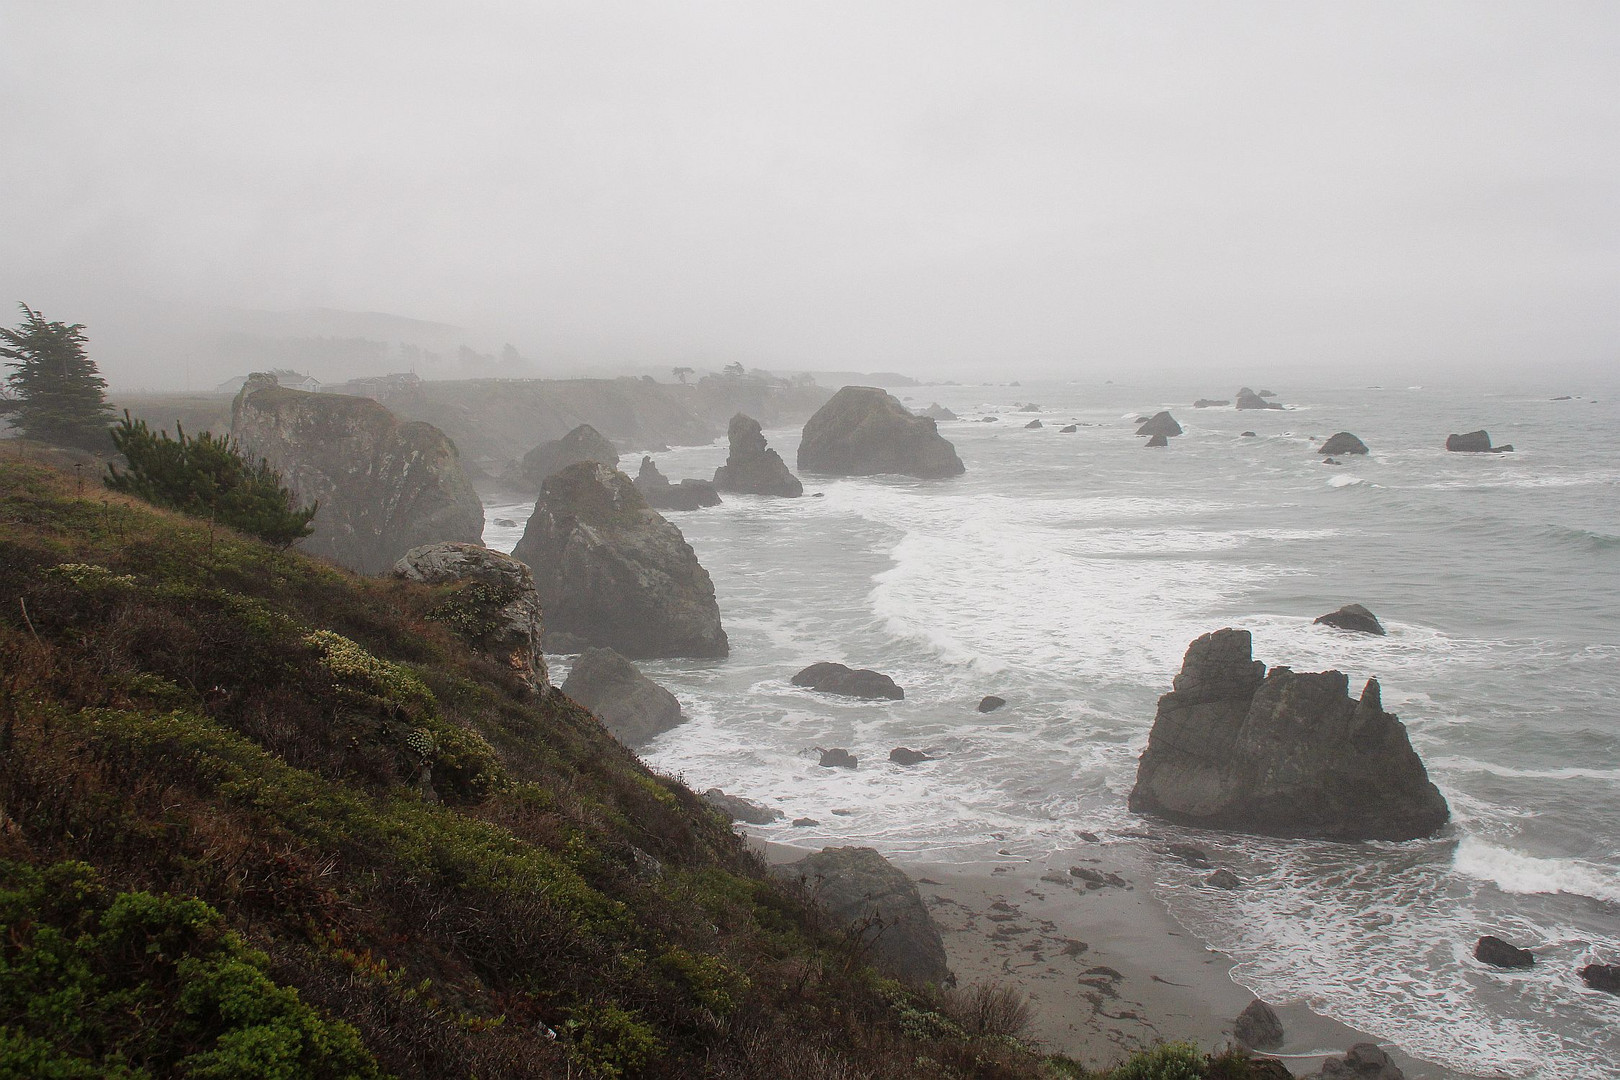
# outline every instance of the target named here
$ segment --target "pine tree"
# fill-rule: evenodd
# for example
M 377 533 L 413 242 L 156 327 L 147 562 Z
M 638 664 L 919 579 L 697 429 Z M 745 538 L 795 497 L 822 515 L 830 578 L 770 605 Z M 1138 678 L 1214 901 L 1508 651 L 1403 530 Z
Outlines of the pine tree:
M 205 517 L 282 547 L 311 534 L 318 504 L 296 510 L 294 496 L 265 458 L 252 461 L 244 457 L 229 436 L 215 436 L 208 432 L 190 438 L 177 423 L 177 438 L 171 439 L 166 431 L 153 434 L 144 420 L 132 420 L 126 410 L 122 421 L 111 432 L 112 443 L 128 462 L 127 473 L 110 464 L 105 482 L 108 488 L 195 516 Z
M 25 304 L 20 304 L 25 319 L 17 329 L 0 327 L 0 355 L 15 361 L 7 365 L 14 370 L 5 379 L 15 399 L 9 412 L 11 422 L 24 436 L 58 445 L 75 446 L 94 451 L 107 449 L 108 429 L 113 419 L 104 392 L 107 384 L 86 352 L 82 325 L 48 321 Z

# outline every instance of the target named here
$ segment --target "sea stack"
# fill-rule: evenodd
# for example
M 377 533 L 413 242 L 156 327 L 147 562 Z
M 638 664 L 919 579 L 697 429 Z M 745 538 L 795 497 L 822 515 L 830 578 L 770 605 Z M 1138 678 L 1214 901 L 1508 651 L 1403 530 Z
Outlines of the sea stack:
M 1449 434 L 1444 449 L 1453 452 L 1476 453 L 1497 453 L 1512 452 L 1514 448 L 1511 444 L 1493 445 L 1488 432 L 1482 429 L 1462 434 Z
M 1142 422 L 1136 432 L 1137 436 L 1148 436 L 1152 438 L 1165 438 L 1180 436 L 1184 430 L 1168 411 L 1161 411 Z M 1152 445 L 1165 445 L 1164 441 Z
M 858 476 L 891 473 L 928 479 L 958 476 L 966 470 L 951 443 L 938 434 L 935 420 L 909 413 L 898 399 L 877 387 L 844 386 L 805 425 L 797 457 L 799 470 L 835 475 Z
M 804 486 L 789 470 L 777 452 L 768 447 L 759 422 L 740 412 L 732 417 L 728 429 L 729 454 L 726 463 L 716 470 L 713 480 L 714 487 L 723 491 L 782 497 L 800 497 Z
M 593 427 L 588 424 L 581 424 L 568 432 L 562 438 L 541 443 L 524 455 L 521 466 L 521 474 L 526 490 L 539 492 L 546 478 L 579 461 L 593 461 L 617 467 L 620 455 L 616 447 Z
M 721 499 L 713 484 L 708 481 L 684 478 L 679 484 L 671 484 L 648 455 L 643 457 L 634 484 L 650 506 L 659 510 L 688 511 L 721 504 Z
M 1129 802 L 1130 809 L 1192 826 L 1276 836 L 1341 840 L 1407 840 L 1432 835 L 1449 820 L 1449 808 L 1410 744 L 1403 724 L 1381 708 L 1380 685 L 1370 678 L 1358 700 L 1348 696 L 1348 680 L 1342 672 L 1297 673 L 1281 665 L 1270 670 L 1252 657 L 1252 637 L 1247 630 L 1225 629 L 1200 637 L 1190 645 L 1172 691 L 1162 696 Z
M 1326 456 L 1339 455 L 1368 455 L 1368 448 L 1363 441 L 1353 434 L 1348 432 L 1338 432 L 1325 441 L 1317 451 L 1318 454 Z
M 1235 398 L 1235 408 L 1239 410 L 1281 410 L 1284 406 L 1277 402 L 1265 400 L 1269 394 L 1268 390 L 1257 393 L 1248 387 L 1243 387 L 1238 392 Z

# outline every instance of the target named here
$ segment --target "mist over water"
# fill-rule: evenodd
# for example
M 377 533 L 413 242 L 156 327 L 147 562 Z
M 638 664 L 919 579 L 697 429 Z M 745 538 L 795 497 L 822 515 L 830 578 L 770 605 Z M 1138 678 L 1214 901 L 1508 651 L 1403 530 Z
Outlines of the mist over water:
M 1200 844 L 1237 870 L 1247 887 L 1232 893 L 1197 887 L 1200 874 L 1169 861 L 1154 865 L 1156 891 L 1188 928 L 1237 961 L 1237 978 L 1272 1003 L 1301 1002 L 1452 1068 L 1544 1080 L 1616 1074 L 1615 999 L 1585 989 L 1574 972 L 1586 963 L 1620 960 L 1620 693 L 1620 446 L 1620 411 L 1611 400 L 1415 388 L 1280 389 L 1289 411 L 1173 408 L 1186 433 L 1161 450 L 1143 450 L 1134 419 L 1178 400 L 1230 389 L 1057 385 L 904 389 L 913 409 L 938 400 L 968 420 L 940 424 L 969 469 L 955 481 L 809 478 L 799 501 L 732 496 L 719 508 L 670 516 L 713 577 L 733 652 L 725 662 L 659 661 L 639 665 L 680 697 L 690 720 L 643 749 L 653 768 L 783 809 L 786 819 L 763 834 L 809 847 L 850 840 L 899 857 L 977 858 L 988 844 L 1022 856 L 1070 846 L 1078 834 L 1144 827 L 1123 808 L 1156 707 L 1194 637 L 1228 625 L 1253 631 L 1256 658 L 1309 671 L 1337 667 L 1358 683 L 1374 675 L 1451 806 L 1454 821 L 1439 838 L 1406 844 L 1327 845 L 1146 826 Z M 904 702 L 846 702 L 790 687 L 790 675 L 819 659 L 879 669 L 906 688 Z M 1473 940 L 1488 932 L 1536 950 L 1537 967 L 1510 975 L 1473 962 Z M 1377 639 L 1312 625 L 1312 618 L 1351 601 L 1371 607 L 1390 633 Z M 725 457 L 724 443 L 655 454 L 667 477 L 709 477 Z M 1483 427 L 1513 455 L 1447 454 L 1445 434 Z M 510 550 L 530 507 L 490 506 L 489 544 Z M 1373 452 L 1325 466 L 1314 448 L 1339 429 L 1357 433 Z M 820 769 L 814 748 L 838 746 L 861 758 L 856 771 Z M 895 745 L 927 749 L 939 759 L 907 770 L 886 761 Z M 779 429 L 766 437 L 791 464 L 799 432 Z M 974 708 L 990 692 L 1010 702 L 987 716 Z

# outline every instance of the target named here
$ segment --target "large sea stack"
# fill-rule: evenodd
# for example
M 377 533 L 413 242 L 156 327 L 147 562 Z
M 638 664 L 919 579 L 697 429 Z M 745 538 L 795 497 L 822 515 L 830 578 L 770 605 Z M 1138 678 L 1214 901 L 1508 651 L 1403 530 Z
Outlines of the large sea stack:
M 600 462 L 574 463 L 548 478 L 513 555 L 532 567 L 545 614 L 548 651 L 571 652 L 593 645 L 610 647 L 629 658 L 725 656 L 728 650 L 711 579 L 677 528 L 648 506 L 628 476 Z
M 846 476 L 892 473 L 924 478 L 939 478 L 959 475 L 966 471 L 952 444 L 940 435 L 934 420 L 909 413 L 899 400 L 878 387 L 845 386 L 810 419 L 805 426 L 797 457 L 799 470 Z
M 617 467 L 620 455 L 616 447 L 590 424 L 580 424 L 565 434 L 562 438 L 541 443 L 525 454 L 521 464 L 521 475 L 525 489 L 538 492 L 547 478 L 570 465 L 583 461 L 593 461 Z
M 386 571 L 411 548 L 442 541 L 479 542 L 484 526 L 482 503 L 463 471 L 457 448 L 439 429 L 423 422 L 402 422 L 380 403 L 368 398 L 299 391 L 277 385 L 273 376 L 255 374 L 232 401 L 232 434 L 248 455 L 267 458 L 302 503 L 320 502 L 313 533 L 300 548 L 366 574 Z
M 1162 696 L 1129 802 L 1130 809 L 1201 827 L 1278 836 L 1344 840 L 1406 840 L 1431 835 L 1446 823 L 1450 812 L 1395 716 L 1382 710 L 1378 681 L 1369 679 L 1358 701 L 1349 697 L 1347 678 L 1342 672 L 1297 673 L 1281 665 L 1270 670 L 1252 658 L 1252 638 L 1247 630 L 1222 629 L 1192 642 L 1171 692 Z
M 471 646 L 508 664 L 533 690 L 542 691 L 550 685 L 542 650 L 543 622 L 541 604 L 529 566 L 510 556 L 470 543 L 446 542 L 411 549 L 393 566 L 398 577 L 431 585 L 452 584 L 460 586 L 429 614 L 467 640 Z
M 803 485 L 789 470 L 777 452 L 769 448 L 759 422 L 741 412 L 731 418 L 728 429 L 729 455 L 725 464 L 719 467 L 714 474 L 713 483 L 718 490 L 770 496 L 797 497 L 803 494 Z
M 1453 452 L 1478 453 L 1495 453 L 1512 452 L 1514 448 L 1511 444 L 1493 445 L 1487 431 L 1482 429 L 1462 434 L 1449 434 L 1444 449 Z
M 1137 436 L 1147 436 L 1157 438 L 1165 438 L 1178 436 L 1183 433 L 1183 429 L 1168 411 L 1162 411 L 1145 420 L 1136 431 Z M 1166 445 L 1161 442 L 1155 445 Z

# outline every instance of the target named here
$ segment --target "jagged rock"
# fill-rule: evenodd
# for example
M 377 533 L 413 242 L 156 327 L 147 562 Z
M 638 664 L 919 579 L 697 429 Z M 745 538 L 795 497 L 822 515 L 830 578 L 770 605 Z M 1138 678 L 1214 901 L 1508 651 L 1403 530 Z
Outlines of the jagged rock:
M 446 542 L 412 548 L 392 568 L 398 577 L 428 584 L 456 581 L 468 583 L 429 616 L 443 621 L 480 651 L 505 660 L 533 690 L 545 690 L 550 684 L 542 650 L 543 623 L 541 602 L 529 567 L 513 557 L 470 543 Z
M 539 492 L 547 478 L 578 462 L 587 461 L 598 462 L 616 468 L 620 455 L 616 447 L 589 424 L 580 424 L 559 439 L 541 443 L 525 454 L 521 464 L 521 478 L 525 490 Z
M 727 462 L 715 471 L 713 483 L 716 488 L 742 493 L 786 497 L 797 497 L 803 494 L 803 485 L 789 470 L 775 450 L 769 449 L 759 423 L 739 412 L 731 418 L 728 430 L 729 452 Z
M 1261 999 L 1255 999 L 1235 1018 L 1233 1033 L 1239 1042 L 1254 1049 L 1266 1049 L 1281 1046 L 1286 1035 L 1280 1019 L 1272 1008 Z
M 890 677 L 869 669 L 852 669 L 842 664 L 830 662 L 820 662 L 805 668 L 791 678 L 792 685 L 810 688 L 819 692 L 871 699 L 902 700 L 905 692 Z
M 1319 1072 L 1312 1075 L 1322 1080 L 1404 1080 L 1404 1073 L 1390 1061 L 1384 1051 L 1373 1043 L 1358 1043 L 1349 1048 L 1344 1058 L 1329 1058 L 1325 1060 Z
M 1386 635 L 1386 631 L 1373 613 L 1360 604 L 1348 604 L 1335 611 L 1316 618 L 1313 623 L 1326 625 L 1341 629 L 1380 636 Z
M 1346 676 L 1342 672 L 1297 673 L 1281 665 L 1269 671 L 1253 658 L 1250 632 L 1225 628 L 1192 642 L 1172 691 L 1162 697 L 1129 801 L 1130 809 L 1201 827 L 1280 836 L 1356 840 L 1407 840 L 1434 834 L 1449 819 L 1449 809 L 1408 740 L 1403 724 L 1383 708 L 1377 679 L 1369 679 L 1358 701 L 1349 697 Z
M 1512 444 L 1493 446 L 1489 434 L 1484 430 L 1478 430 L 1469 433 L 1448 435 L 1445 446 L 1446 450 L 1454 452 L 1487 453 L 1513 452 Z
M 1168 411 L 1161 411 L 1142 422 L 1136 432 L 1137 436 L 1154 436 L 1173 437 L 1183 434 L 1183 430 Z M 1163 445 L 1162 441 L 1156 445 Z
M 1194 408 L 1204 408 L 1230 406 L 1232 403 L 1230 399 L 1208 399 L 1200 398 L 1194 402 Z
M 684 719 L 680 704 L 670 692 L 642 674 L 629 660 L 610 648 L 593 648 L 585 651 L 575 663 L 562 687 L 563 692 L 597 716 L 610 733 L 628 746 L 638 746 L 660 733 L 679 725 Z
M 1230 890 L 1239 888 L 1242 883 L 1240 878 L 1231 871 L 1223 868 L 1215 871 L 1208 877 L 1204 879 L 1204 883 L 1213 887 Z
M 846 768 L 853 769 L 857 768 L 858 758 L 842 748 L 821 749 L 818 763 L 821 767 L 832 768 Z
M 919 414 L 938 421 L 956 420 L 960 418 L 949 409 L 942 406 L 935 401 Z
M 1005 699 L 995 695 L 988 695 L 982 698 L 976 710 L 981 713 L 987 713 L 992 712 L 1008 704 Z
M 757 825 L 768 825 L 786 816 L 782 811 L 764 806 L 742 797 L 727 794 L 720 788 L 710 788 L 702 795 L 704 801 L 728 816 L 732 820 Z
M 443 541 L 479 543 L 484 527 L 483 506 L 464 472 L 456 446 L 437 428 L 422 422 L 402 422 L 374 399 L 335 394 L 312 393 L 280 387 L 270 375 L 254 375 L 231 403 L 231 434 L 248 456 L 266 458 L 303 505 L 318 502 L 313 534 L 301 542 L 300 549 L 363 573 L 384 573 L 411 548 Z
M 1044 427 L 1043 422 L 1038 419 L 1034 419 L 1024 426 L 1026 430 L 1036 429 L 1040 429 Z
M 902 747 L 895 747 L 889 754 L 889 761 L 905 766 L 909 766 L 934 759 L 925 752 Z
M 1060 433 L 1075 433 L 1078 429 L 1078 425 L 1074 424 L 1070 424 L 1059 429 Z
M 1620 994 L 1620 964 L 1590 964 L 1580 970 L 1579 975 L 1589 988 L 1611 993 Z
M 801 817 L 793 820 L 791 824 L 794 827 L 815 827 L 821 824 L 819 820 L 808 817 Z
M 963 474 L 965 470 L 952 444 L 939 435 L 933 419 L 910 414 L 896 398 L 877 387 L 845 386 L 806 423 L 796 459 L 800 470 L 841 475 L 903 474 L 923 478 L 940 478 Z
M 644 456 L 634 484 L 649 506 L 658 509 L 687 511 L 720 504 L 721 499 L 712 482 L 694 479 L 684 479 L 677 485 L 671 485 L 649 456 Z
M 1534 954 L 1528 950 L 1516 947 L 1495 936 L 1487 935 L 1479 938 L 1474 949 L 1474 958 L 1482 963 L 1505 968 L 1528 968 L 1534 965 Z
M 1281 404 L 1276 402 L 1265 400 L 1269 392 L 1258 394 L 1248 387 L 1240 388 L 1235 398 L 1235 408 L 1239 410 L 1267 409 L 1278 410 L 1284 408 Z
M 573 651 L 580 644 L 610 647 L 630 658 L 681 656 L 714 657 L 727 655 L 728 647 L 711 580 L 678 530 L 647 504 L 628 477 L 607 465 L 589 461 L 573 464 L 548 479 L 513 555 L 532 568 L 546 618 L 549 651 Z
M 1348 432 L 1338 432 L 1325 441 L 1316 453 L 1323 455 L 1366 455 L 1369 451 L 1363 441 L 1353 434 Z
M 1162 433 L 1156 433 L 1150 437 L 1148 441 L 1144 444 L 1144 448 L 1153 448 L 1168 447 L 1168 442 L 1167 437 Z
M 839 922 L 860 929 L 860 940 L 872 949 L 872 961 L 883 971 L 911 983 L 945 982 L 950 975 L 941 934 L 929 915 L 915 883 L 873 849 L 860 847 L 826 848 L 797 862 L 775 868 L 773 872 L 798 882 Z

